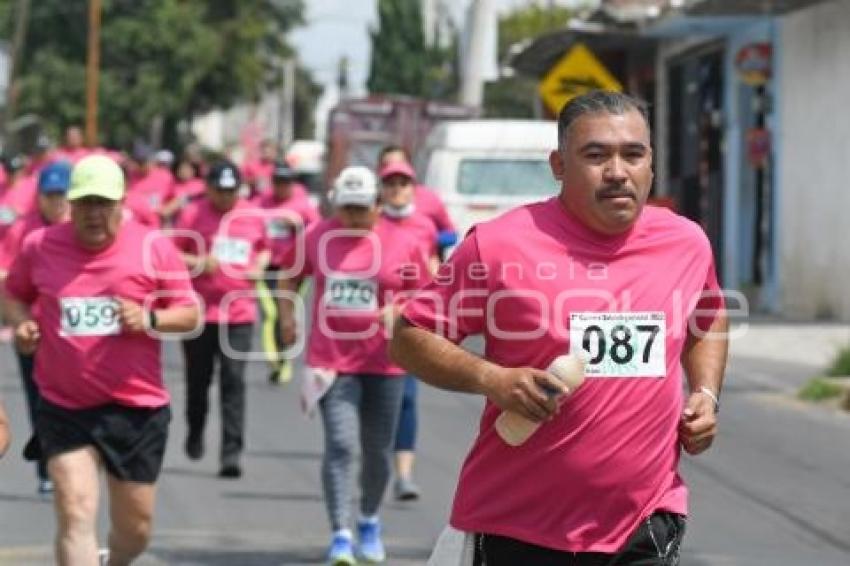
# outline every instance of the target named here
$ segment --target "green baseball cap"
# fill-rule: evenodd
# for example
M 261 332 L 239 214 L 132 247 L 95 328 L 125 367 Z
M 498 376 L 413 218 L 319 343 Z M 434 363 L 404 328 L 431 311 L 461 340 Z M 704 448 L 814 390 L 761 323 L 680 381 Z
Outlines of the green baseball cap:
M 119 165 L 112 159 L 104 155 L 91 155 L 82 159 L 74 166 L 71 176 L 70 188 L 67 194 L 67 200 L 72 201 L 90 196 L 96 196 L 115 201 L 120 201 L 124 197 L 125 185 L 124 174 Z

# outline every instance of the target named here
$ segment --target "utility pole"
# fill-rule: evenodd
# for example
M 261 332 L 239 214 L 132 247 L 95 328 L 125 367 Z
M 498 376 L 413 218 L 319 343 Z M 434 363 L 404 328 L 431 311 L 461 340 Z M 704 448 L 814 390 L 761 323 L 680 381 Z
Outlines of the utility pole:
M 496 64 L 496 32 L 495 14 L 491 0 L 473 0 L 467 13 L 467 19 L 465 27 L 465 47 L 461 64 L 462 72 L 461 76 L 460 103 L 470 106 L 480 107 L 483 100 L 484 80 L 492 79 Z
M 89 0 L 88 51 L 86 73 L 86 119 L 85 130 L 86 144 L 90 147 L 96 146 L 98 142 L 98 91 L 100 68 L 100 39 L 101 17 L 101 0 Z
M 8 128 L 15 116 L 17 103 L 17 86 L 16 82 L 20 65 L 20 61 L 25 44 L 28 25 L 30 6 L 30 0 L 18 0 L 16 6 L 16 24 L 11 51 L 9 71 L 2 127 L 4 145 L 8 147 L 9 143 L 9 133 Z
M 291 57 L 284 60 L 282 66 L 282 87 L 281 91 L 279 113 L 278 146 L 282 153 L 286 147 L 290 145 L 294 138 L 295 91 L 296 71 L 296 63 L 295 58 Z

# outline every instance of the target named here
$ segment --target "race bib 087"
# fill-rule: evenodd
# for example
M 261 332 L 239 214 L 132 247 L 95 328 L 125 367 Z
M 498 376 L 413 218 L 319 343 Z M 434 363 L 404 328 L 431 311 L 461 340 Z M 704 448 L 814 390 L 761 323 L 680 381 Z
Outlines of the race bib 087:
M 61 334 L 67 336 L 99 336 L 116 335 L 120 333 L 119 308 L 118 302 L 113 297 L 66 297 L 60 299 Z
M 360 279 L 342 276 L 329 276 L 326 280 L 325 305 L 329 307 L 350 310 L 377 310 L 377 282 L 370 279 Z
M 582 355 L 587 361 L 585 374 L 589 377 L 629 378 L 636 377 L 664 377 L 666 373 L 666 320 L 664 312 L 626 312 L 622 313 L 586 312 L 577 312 L 570 315 L 570 353 Z
M 212 254 L 220 263 L 229 264 L 240 266 L 247 266 L 250 260 L 251 248 L 251 244 L 249 240 L 236 238 L 220 237 L 214 238 Z

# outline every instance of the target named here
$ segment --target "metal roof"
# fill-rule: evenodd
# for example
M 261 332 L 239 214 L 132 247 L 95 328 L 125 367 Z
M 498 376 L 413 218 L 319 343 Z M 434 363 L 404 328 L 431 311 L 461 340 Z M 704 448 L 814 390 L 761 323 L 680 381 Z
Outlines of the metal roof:
M 536 38 L 510 60 L 511 67 L 521 74 L 534 77 L 541 77 L 546 74 L 561 57 L 577 42 L 583 43 L 592 51 L 596 53 L 605 51 L 627 49 L 634 52 L 642 50 L 651 51 L 656 43 L 655 39 L 638 35 L 634 32 L 626 31 L 615 31 L 608 29 L 600 28 L 599 30 L 585 29 L 587 30 L 567 29 L 549 33 Z
M 806 8 L 825 0 L 701 0 L 686 8 L 685 13 L 695 16 L 704 15 L 740 15 L 744 16 L 761 15 L 780 15 Z

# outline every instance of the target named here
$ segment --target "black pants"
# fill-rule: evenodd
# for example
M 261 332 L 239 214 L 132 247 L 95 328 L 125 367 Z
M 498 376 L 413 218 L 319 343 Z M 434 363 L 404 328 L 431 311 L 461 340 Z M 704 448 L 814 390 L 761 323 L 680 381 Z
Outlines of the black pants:
M 40 394 L 34 380 L 33 372 L 34 368 L 34 356 L 22 354 L 16 351 L 21 377 L 24 388 L 31 425 L 34 431 L 37 411 L 40 401 Z M 36 466 L 37 476 L 39 480 L 44 480 L 48 479 L 47 466 L 46 458 L 41 457 L 37 461 Z
M 221 460 L 223 464 L 234 464 L 238 462 L 244 443 L 245 399 L 245 385 L 244 380 L 245 362 L 226 355 L 222 349 L 223 343 L 228 343 L 232 349 L 238 352 L 249 352 L 251 345 L 253 324 L 221 325 L 209 322 L 198 337 L 183 342 L 186 363 L 187 393 L 186 416 L 190 437 L 200 438 L 203 434 L 209 407 L 208 391 L 212 381 L 216 359 L 219 363 L 219 377 L 222 429 Z
M 661 511 L 653 514 L 642 522 L 630 537 L 624 547 L 616 554 L 597 553 L 593 552 L 581 553 L 574 553 L 555 550 L 534 545 L 506 537 L 485 534 L 476 536 L 475 566 L 679 566 L 680 548 L 685 529 L 685 518 L 679 515 Z

